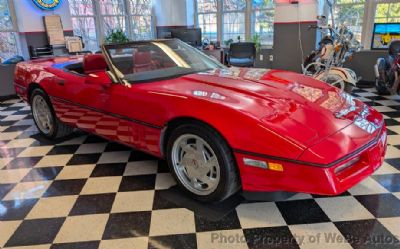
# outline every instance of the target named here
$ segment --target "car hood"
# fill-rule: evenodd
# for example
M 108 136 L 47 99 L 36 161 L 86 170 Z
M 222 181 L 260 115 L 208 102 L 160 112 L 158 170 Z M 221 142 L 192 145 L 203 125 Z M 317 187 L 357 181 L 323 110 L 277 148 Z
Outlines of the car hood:
M 298 144 L 304 149 L 339 131 L 352 124 L 360 115 L 367 106 L 350 95 L 340 91 L 324 83 L 300 74 L 278 70 L 256 69 L 232 68 L 228 69 L 221 69 L 195 74 L 187 75 L 182 78 L 187 82 L 183 84 L 173 86 L 175 93 L 181 92 L 192 97 L 204 99 L 226 105 L 255 119 L 266 128 L 289 142 Z M 367 127 L 359 127 L 369 133 L 373 133 L 379 125 L 377 120 L 370 120 L 372 125 Z M 368 119 L 367 114 L 362 117 Z

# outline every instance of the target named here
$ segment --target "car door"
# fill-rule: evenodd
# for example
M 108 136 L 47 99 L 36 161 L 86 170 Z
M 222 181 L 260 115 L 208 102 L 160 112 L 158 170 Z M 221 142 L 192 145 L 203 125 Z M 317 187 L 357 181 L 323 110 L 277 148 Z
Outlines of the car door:
M 109 95 L 101 82 L 95 83 L 97 81 L 89 81 L 92 83 L 88 83 L 87 78 L 91 76 L 82 74 L 74 73 L 68 71 L 56 70 L 51 71 L 55 76 L 52 80 L 51 95 L 50 95 L 57 117 L 63 122 L 76 127 L 105 136 L 108 132 L 101 129 L 102 125 L 107 118 L 107 115 L 102 110 L 109 97 Z

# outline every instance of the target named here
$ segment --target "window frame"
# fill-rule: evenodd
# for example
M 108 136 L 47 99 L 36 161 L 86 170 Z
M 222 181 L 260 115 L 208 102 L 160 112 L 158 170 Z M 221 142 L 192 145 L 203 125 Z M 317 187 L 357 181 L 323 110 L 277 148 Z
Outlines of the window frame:
M 73 16 L 71 12 L 71 18 L 94 18 L 95 27 L 96 33 L 97 44 L 99 47 L 99 51 L 101 45 L 104 41 L 107 35 L 107 30 L 104 24 L 104 18 L 115 17 L 123 18 L 125 25 L 125 31 L 128 38 L 135 41 L 136 39 L 136 35 L 133 30 L 133 24 L 130 22 L 133 21 L 133 17 L 140 16 L 146 16 L 144 15 L 138 15 L 131 12 L 131 0 L 118 0 L 121 5 L 122 3 L 123 13 L 113 14 L 101 13 L 101 5 L 100 1 L 96 0 L 90 0 L 92 4 L 93 8 L 93 15 L 74 15 Z M 152 0 L 151 7 L 151 32 L 150 30 L 151 37 L 148 37 L 148 40 L 154 39 L 155 35 L 155 19 L 154 4 L 154 0 Z
M 223 36 L 224 30 L 223 24 L 224 25 L 223 17 L 225 13 L 244 13 L 244 20 L 245 30 L 244 37 L 241 38 L 242 41 L 248 41 L 252 40 L 252 37 L 255 32 L 255 19 L 253 19 L 253 14 L 258 10 L 253 8 L 253 0 L 246 0 L 246 7 L 242 10 L 237 11 L 235 10 L 224 10 L 223 5 L 223 0 L 217 0 L 217 12 L 200 12 L 198 8 L 198 2 L 199 1 L 195 0 L 194 11 L 195 15 L 194 21 L 194 25 L 199 28 L 199 22 L 198 15 L 200 14 L 217 13 L 217 39 L 222 45 L 224 40 Z M 261 43 L 262 48 L 273 48 L 273 39 L 271 44 L 265 44 Z M 267 10 L 275 10 L 275 5 L 270 8 L 264 8 Z M 274 25 L 273 21 L 271 25 Z
M 257 10 L 253 4 L 253 1 L 251 1 L 252 5 L 251 3 L 251 27 L 250 34 L 252 38 L 257 32 L 255 31 L 256 21 L 256 12 L 259 11 L 271 11 L 273 12 L 273 16 L 275 16 L 275 8 L 276 6 L 274 2 L 272 5 L 273 6 L 258 9 Z M 274 20 L 272 20 L 272 41 L 269 42 L 271 43 L 263 43 L 262 40 L 260 40 L 261 46 L 270 47 L 274 46 L 273 45 L 274 29 Z M 262 36 L 261 34 L 260 37 Z

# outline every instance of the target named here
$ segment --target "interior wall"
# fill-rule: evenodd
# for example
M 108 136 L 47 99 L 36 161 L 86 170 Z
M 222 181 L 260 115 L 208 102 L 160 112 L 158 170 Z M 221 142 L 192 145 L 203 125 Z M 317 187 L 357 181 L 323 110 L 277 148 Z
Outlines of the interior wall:
M 64 34 L 69 36 L 73 34 L 72 29 L 72 22 L 70 13 L 68 0 L 63 0 L 58 8 L 54 10 L 50 11 L 43 10 L 39 8 L 31 1 L 13 0 L 13 6 L 15 11 L 18 31 L 19 37 L 20 47 L 22 54 L 25 58 L 29 58 L 29 52 L 28 50 L 29 46 L 38 47 L 44 46 L 48 44 L 47 36 L 44 25 L 43 17 L 47 15 L 59 15 L 62 21 L 64 32 Z
M 271 65 L 273 69 L 283 69 L 298 72 L 302 71 L 301 67 L 304 57 L 314 49 L 316 44 L 317 32 L 316 30 L 309 29 L 309 25 L 316 24 L 316 18 L 318 14 L 318 1 L 310 0 L 296 4 L 280 3 L 276 3 L 274 25 L 274 38 L 272 54 L 273 58 Z
M 363 50 L 356 53 L 351 61 L 345 63 L 344 67 L 346 67 L 350 68 L 356 72 L 357 76 L 361 77 L 361 81 L 366 82 L 372 83 L 375 82 L 374 66 L 376 62 L 379 57 L 386 57 L 388 53 L 386 52 L 388 51 L 367 50 Z

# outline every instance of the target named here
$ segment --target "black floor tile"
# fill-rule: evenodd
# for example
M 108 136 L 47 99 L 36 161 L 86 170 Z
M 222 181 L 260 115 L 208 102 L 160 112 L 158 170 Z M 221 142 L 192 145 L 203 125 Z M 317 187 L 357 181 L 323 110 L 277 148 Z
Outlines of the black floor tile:
M 298 249 L 299 247 L 296 242 L 296 240 L 291 233 L 288 227 L 283 227 L 258 228 L 250 229 L 244 229 L 243 232 L 247 242 L 249 249 Z
M 89 241 L 87 242 L 82 242 L 70 243 L 54 244 L 49 248 L 51 249 L 95 249 L 99 248 L 100 241 Z
M 371 249 L 390 249 L 399 248 L 400 242 L 381 224 L 376 220 L 361 220 L 357 221 L 353 221 L 337 222 L 334 223 L 339 230 L 354 249 L 362 249 L 366 248 Z M 390 239 L 391 243 L 387 243 Z
M 151 249 L 156 249 L 175 248 L 188 248 L 186 249 L 193 248 L 197 248 L 196 234 L 177 234 L 179 235 L 158 236 L 149 238 L 149 243 L 148 248 Z
M 385 122 L 387 126 L 395 126 L 400 125 L 400 122 L 394 119 L 385 119 Z
M 22 222 L 22 223 L 15 232 L 5 245 L 6 247 L 19 246 L 46 244 L 52 243 L 64 222 L 65 218 L 53 218 L 49 219 L 26 220 Z
M 93 171 L 92 172 L 91 177 L 96 177 L 115 176 L 122 176 L 124 173 L 126 165 L 126 163 L 112 163 L 110 164 L 97 164 Z
M 15 158 L 4 167 L 7 169 L 15 169 L 28 168 L 32 168 L 43 158 L 41 157 L 22 157 L 20 158 Z
M 385 159 L 385 163 L 386 162 L 397 169 L 400 170 L 400 158 L 396 158 L 394 159 Z
M 400 192 L 400 174 L 387 174 L 383 175 L 376 175 L 372 176 L 372 177 L 388 190 L 391 192 Z
M 166 196 L 164 193 L 169 190 L 156 190 L 154 195 L 153 206 L 153 210 L 165 209 L 176 208 L 180 208 L 180 206 L 170 200 L 171 199 L 166 198 Z
M 21 220 L 25 218 L 26 216 L 31 210 L 36 203 L 37 203 L 38 199 L 25 199 L 23 200 L 19 200 L 1 201 L 0 204 L 0 221 L 17 220 Z
M 392 112 L 385 112 L 384 114 L 389 117 L 392 118 L 400 118 L 400 112 L 396 111 Z
M 67 165 L 71 165 L 90 164 L 96 164 L 101 156 L 101 153 L 97 153 L 93 154 L 76 154 L 71 158 L 67 164 Z
M 144 190 L 152 190 L 156 187 L 155 186 L 156 175 L 153 174 L 151 175 L 128 176 L 123 177 L 119 188 L 119 192 L 135 191 Z
M 106 146 L 106 147 L 104 151 L 106 152 L 123 151 L 130 151 L 133 149 L 129 147 L 121 144 L 119 143 L 113 142 L 109 142 Z
M 42 168 L 35 168 L 31 169 L 27 175 L 22 179 L 22 183 L 23 182 L 42 181 L 53 180 L 56 178 L 59 173 L 63 168 L 64 167 L 46 167 Z
M 86 179 L 73 179 L 69 180 L 56 180 L 51 184 L 47 190 L 43 195 L 43 197 L 61 196 L 68 195 L 77 195 L 80 193 L 86 182 Z
M 108 194 L 85 195 L 83 195 L 79 196 L 72 209 L 69 215 L 82 215 L 91 214 L 110 213 L 115 197 L 115 193 L 110 193 Z
M 11 126 L 17 122 L 19 121 L 0 121 L 0 126 Z
M 219 230 L 227 230 L 240 229 L 241 227 L 237 214 L 235 211 L 233 211 L 221 218 L 220 220 L 216 221 L 212 221 L 202 216 L 196 215 L 195 213 L 195 218 L 196 232 L 201 232 Z
M 0 199 L 1 201 L 3 197 L 7 195 L 10 190 L 16 186 L 16 184 L 0 184 Z
M 137 237 L 148 236 L 150 227 L 151 215 L 151 211 L 147 212 L 141 212 L 121 213 L 111 214 L 107 223 L 103 236 L 103 240 L 108 239 L 117 239 L 122 238 Z
M 389 193 L 387 194 L 365 195 L 355 196 L 356 199 L 365 207 L 377 218 L 391 217 L 395 217 L 400 216 L 400 200 L 393 195 Z
M 48 155 L 52 155 L 69 154 L 74 154 L 78 149 L 80 145 L 56 145 L 46 154 Z
M 287 224 L 291 225 L 296 224 L 304 224 L 324 222 L 329 222 L 330 220 L 324 212 L 318 205 L 315 200 L 311 199 L 303 200 L 281 202 L 277 202 L 276 204 L 280 211 Z
M 30 125 L 19 125 L 21 126 L 14 125 L 16 126 L 11 126 L 3 131 L 1 132 L 9 132 L 24 131 L 32 126 Z
M 91 143 L 105 143 L 110 141 L 108 140 L 107 140 L 101 137 L 94 135 L 90 135 L 85 139 L 84 144 Z
M 132 150 L 131 154 L 130 155 L 129 162 L 138 161 L 153 160 L 157 160 L 157 158 L 153 156 L 143 152 L 135 150 Z
M 0 158 L 13 158 L 18 156 L 25 148 L 7 148 L 7 147 L 5 144 L 3 148 L 0 147 Z

